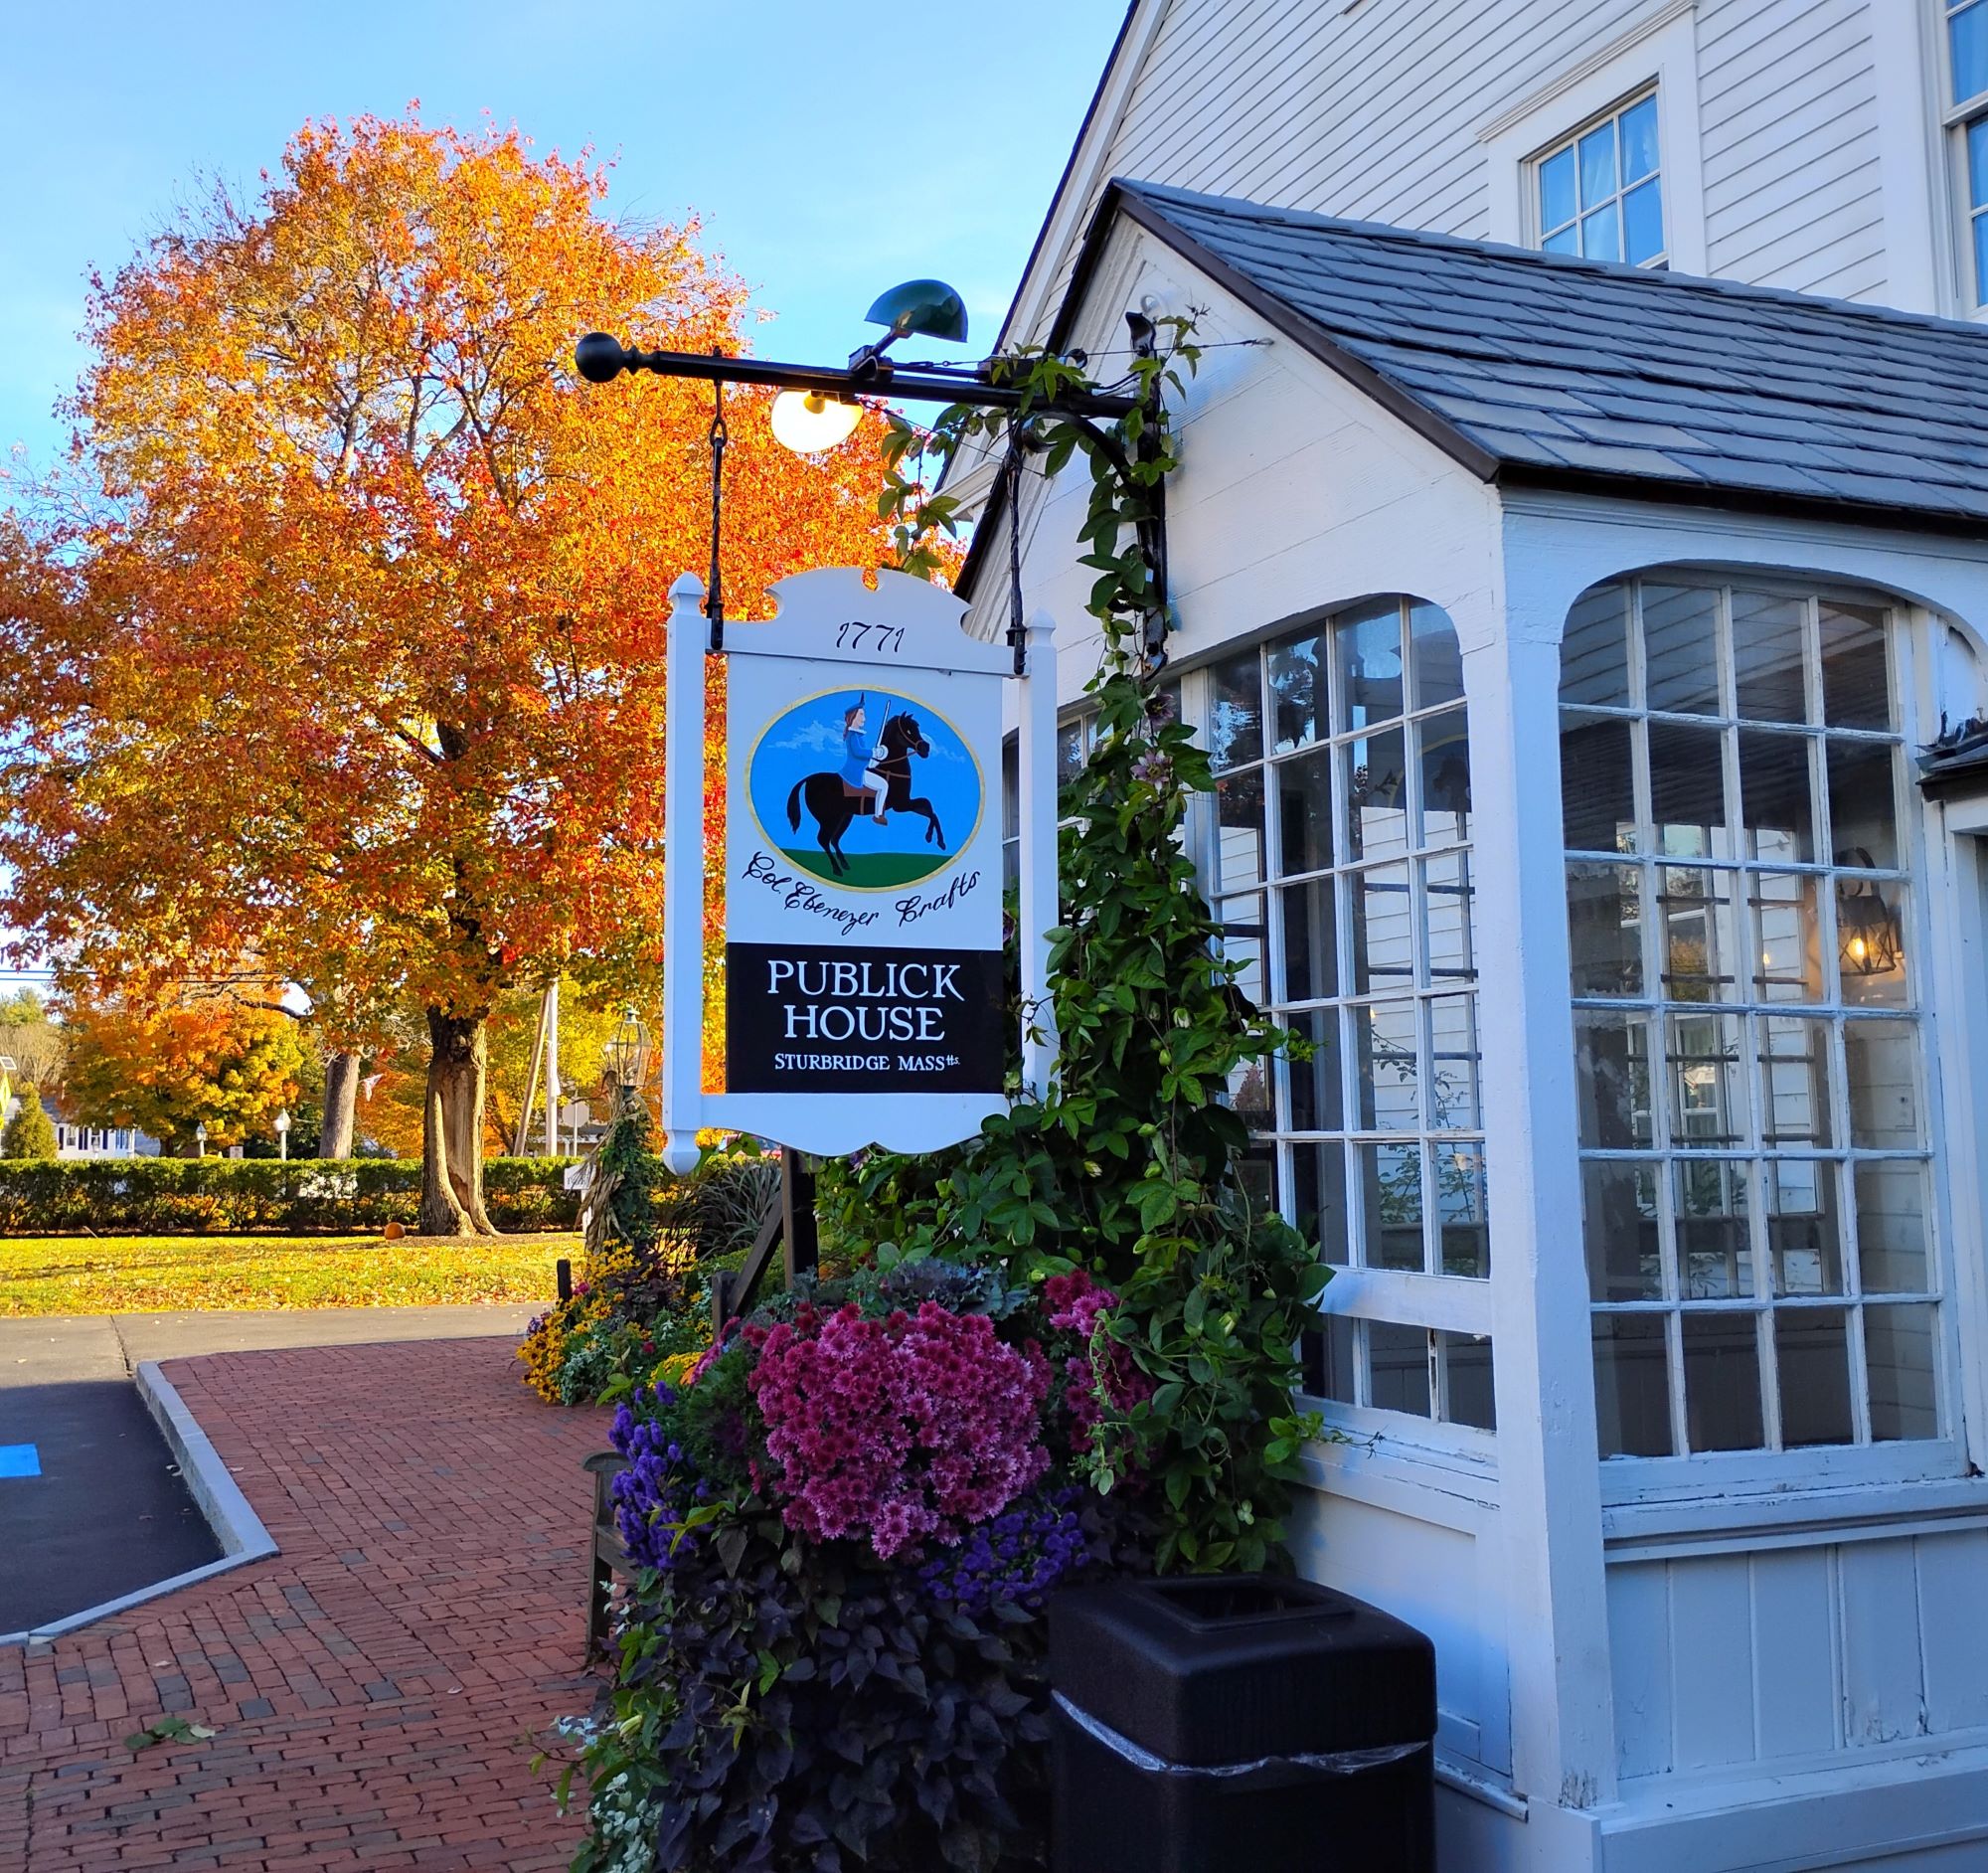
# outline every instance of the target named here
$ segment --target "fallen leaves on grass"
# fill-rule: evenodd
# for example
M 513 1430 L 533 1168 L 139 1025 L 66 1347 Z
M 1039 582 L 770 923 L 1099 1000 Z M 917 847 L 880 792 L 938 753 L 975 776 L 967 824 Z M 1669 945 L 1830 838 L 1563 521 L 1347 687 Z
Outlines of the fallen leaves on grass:
M 555 1291 L 555 1261 L 580 1256 L 580 1238 L 570 1232 L 486 1238 L 418 1238 L 248 1236 L 22 1239 L 0 1240 L 0 1316 L 188 1310 L 274 1309 L 478 1302 L 549 1304 Z

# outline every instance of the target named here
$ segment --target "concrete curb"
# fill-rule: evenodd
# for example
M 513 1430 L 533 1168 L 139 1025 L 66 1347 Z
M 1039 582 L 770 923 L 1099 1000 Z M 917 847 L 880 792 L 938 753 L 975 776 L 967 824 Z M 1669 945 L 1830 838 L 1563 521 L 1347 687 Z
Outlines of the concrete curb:
M 29 1630 L 0 1634 L 0 1645 L 46 1641 L 251 1562 L 271 1557 L 280 1551 L 211 1442 L 173 1386 L 165 1380 L 157 1362 L 140 1362 L 135 1377 L 139 1396 L 159 1428 L 191 1493 L 223 1549 L 222 1558 Z

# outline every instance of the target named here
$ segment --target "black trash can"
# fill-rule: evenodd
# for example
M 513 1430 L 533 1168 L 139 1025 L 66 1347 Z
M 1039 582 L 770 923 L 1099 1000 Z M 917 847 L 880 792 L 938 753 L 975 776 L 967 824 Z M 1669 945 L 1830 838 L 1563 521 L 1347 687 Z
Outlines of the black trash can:
M 1371 1606 L 1305 1581 L 1248 1575 L 1124 1582 L 1053 1595 L 1050 1606 L 1054 1795 L 1053 1868 L 1065 1873 L 1434 1873 L 1432 1744 L 1436 1721 L 1433 1647 L 1424 1634 Z

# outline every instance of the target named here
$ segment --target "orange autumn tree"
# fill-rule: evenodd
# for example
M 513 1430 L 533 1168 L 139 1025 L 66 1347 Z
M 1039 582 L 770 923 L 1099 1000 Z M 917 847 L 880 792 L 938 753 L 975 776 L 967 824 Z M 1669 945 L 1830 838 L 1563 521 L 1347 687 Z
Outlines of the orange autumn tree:
M 739 350 L 745 287 L 698 251 L 696 226 L 638 228 L 606 218 L 602 169 L 534 152 L 522 136 L 366 119 L 305 127 L 252 204 L 218 190 L 92 294 L 87 335 L 96 356 L 72 405 L 87 497 L 0 527 L 0 857 L 11 877 L 0 912 L 77 979 L 132 996 L 249 948 L 307 988 L 334 1044 L 360 1045 L 383 1010 L 419 1006 L 427 1034 L 421 1224 L 430 1233 L 489 1231 L 481 1193 L 487 1020 L 503 995 L 568 973 L 621 991 L 651 980 L 660 952 L 664 626 L 669 584 L 708 557 L 710 389 L 647 379 L 594 391 L 572 372 L 573 340 L 594 327 L 680 350 Z M 797 569 L 880 560 L 875 424 L 812 464 L 772 442 L 764 397 L 734 392 L 728 401 L 726 587 L 735 615 L 763 614 L 767 585 Z
M 87 1003 L 72 1008 L 64 1021 L 67 1055 L 63 1092 L 65 1110 L 86 1124 L 134 1125 L 159 1139 L 168 1150 L 191 1150 L 198 1125 L 206 1125 L 206 1143 L 217 1148 L 274 1136 L 274 1117 L 297 1102 L 303 1061 L 295 1022 L 278 1010 L 209 994 L 174 994 L 146 1006 Z

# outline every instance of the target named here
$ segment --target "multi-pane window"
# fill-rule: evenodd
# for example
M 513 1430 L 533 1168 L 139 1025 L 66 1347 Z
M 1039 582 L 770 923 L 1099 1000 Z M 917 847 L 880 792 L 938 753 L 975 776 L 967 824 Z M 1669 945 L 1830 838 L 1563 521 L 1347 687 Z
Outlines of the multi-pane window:
M 1955 144 L 1965 222 L 1963 263 L 1971 305 L 1988 305 L 1988 0 L 1941 0 L 1945 13 L 1948 105 L 1944 120 Z
M 1257 1138 L 1257 1184 L 1334 1265 L 1481 1278 L 1489 1269 L 1474 941 L 1468 735 L 1457 638 L 1439 608 L 1394 598 L 1366 604 L 1220 662 L 1202 676 L 1206 739 L 1217 773 L 1212 892 L 1243 992 L 1300 1037 L 1306 1057 L 1245 1067 L 1230 1093 Z M 1312 1350 L 1313 1389 L 1346 1402 L 1490 1428 L 1490 1343 L 1418 1325 L 1337 1316 Z
M 1562 661 L 1564 802 L 1585 1243 L 1603 1455 L 1636 1456 L 1892 1442 L 1939 1435 L 1937 1301 L 1930 1161 L 1902 735 L 1889 615 L 1880 600 L 1647 578 L 1596 589 L 1570 615 Z
M 1547 252 L 1653 266 L 1664 265 L 1667 254 L 1662 197 L 1657 93 L 1653 90 L 1587 126 L 1536 160 L 1539 245 Z

